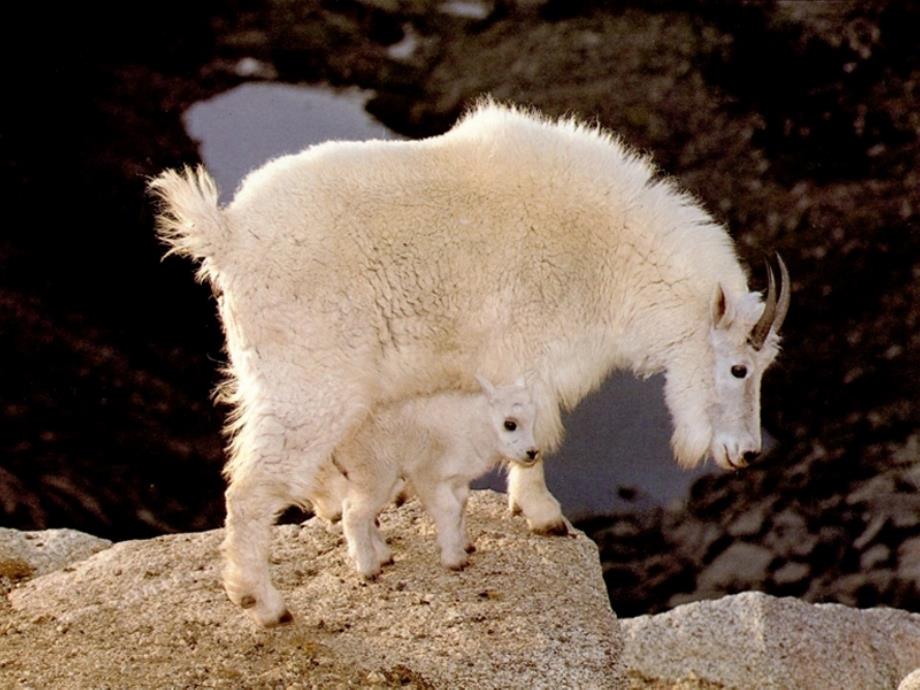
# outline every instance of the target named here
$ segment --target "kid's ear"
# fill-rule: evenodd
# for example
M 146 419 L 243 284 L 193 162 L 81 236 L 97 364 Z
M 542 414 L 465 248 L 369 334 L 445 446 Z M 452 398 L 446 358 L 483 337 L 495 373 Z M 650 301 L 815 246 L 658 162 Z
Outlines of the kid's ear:
M 491 382 L 480 373 L 475 374 L 475 378 L 478 383 L 485 393 L 490 396 L 493 396 L 495 392 L 495 389 Z

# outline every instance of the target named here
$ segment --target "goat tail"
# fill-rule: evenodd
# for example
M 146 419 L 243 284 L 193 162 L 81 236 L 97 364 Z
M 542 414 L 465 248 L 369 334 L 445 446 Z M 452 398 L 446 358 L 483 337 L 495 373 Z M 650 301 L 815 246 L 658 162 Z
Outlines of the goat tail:
M 218 189 L 213 179 L 202 165 L 195 168 L 186 167 L 181 170 L 167 170 L 151 181 L 147 189 L 160 202 L 156 225 L 157 236 L 170 248 L 166 256 L 173 254 L 182 255 L 201 262 L 219 260 L 219 256 L 231 241 L 231 233 L 218 202 Z

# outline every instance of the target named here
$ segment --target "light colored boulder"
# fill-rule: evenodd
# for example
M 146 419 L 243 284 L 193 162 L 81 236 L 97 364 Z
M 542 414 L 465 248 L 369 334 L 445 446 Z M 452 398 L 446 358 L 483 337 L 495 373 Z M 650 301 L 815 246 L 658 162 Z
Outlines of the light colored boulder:
M 920 581 L 920 536 L 906 539 L 898 548 L 898 572 L 901 578 L 911 581 Z
M 71 529 L 53 529 L 38 531 L 23 531 L 5 528 L 0 528 L 0 593 L 5 592 L 13 583 L 51 572 L 87 558 L 111 545 L 110 541 Z
M 573 539 L 531 535 L 523 518 L 509 518 L 504 498 L 490 492 L 473 492 L 468 513 L 469 529 L 477 548 L 466 571 L 450 572 L 440 565 L 433 525 L 415 501 L 381 515 L 381 530 L 390 541 L 396 561 L 373 582 L 366 583 L 352 571 L 341 536 L 332 534 L 318 521 L 274 528 L 274 575 L 294 615 L 294 623 L 269 630 L 257 629 L 227 598 L 218 579 L 221 530 L 120 543 L 64 572 L 60 570 L 18 586 L 0 605 L 0 686 L 73 688 L 92 687 L 352 687 L 623 688 L 618 662 L 621 646 L 616 618 L 610 608 L 594 543 L 576 531 Z
M 739 541 L 732 544 L 716 557 L 711 564 L 702 571 L 698 578 L 697 589 L 706 592 L 730 591 L 732 587 L 742 588 L 746 584 L 763 580 L 766 576 L 768 567 L 775 556 L 769 549 L 758 545 Z
M 771 505 L 767 503 L 760 503 L 741 513 L 737 518 L 730 522 L 727 528 L 728 533 L 737 538 L 752 537 L 759 533 L 767 522 L 770 514 Z
M 920 668 L 917 668 L 902 680 L 898 686 L 897 690 L 920 690 Z
M 788 562 L 774 572 L 773 577 L 773 581 L 780 586 L 798 583 L 806 579 L 810 573 L 810 568 L 807 564 L 796 562 Z
M 619 621 L 625 643 L 623 661 L 635 687 L 677 687 L 679 683 L 695 682 L 701 687 L 721 687 L 742 690 L 775 690 L 793 688 L 800 690 L 826 690 L 830 688 L 858 688 L 862 690 L 890 690 L 920 664 L 920 615 L 898 610 L 881 608 L 860 610 L 834 604 L 809 604 L 795 598 L 778 598 L 755 592 L 747 592 L 713 601 L 695 602 L 656 616 L 643 616 Z
M 863 552 L 860 558 L 860 570 L 866 572 L 870 572 L 876 569 L 883 563 L 889 559 L 892 550 L 885 544 L 876 544 Z

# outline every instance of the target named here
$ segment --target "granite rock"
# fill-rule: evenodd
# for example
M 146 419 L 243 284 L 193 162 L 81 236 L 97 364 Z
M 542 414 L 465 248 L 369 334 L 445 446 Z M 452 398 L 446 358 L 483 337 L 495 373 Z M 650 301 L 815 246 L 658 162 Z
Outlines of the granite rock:
M 5 592 L 16 582 L 69 566 L 109 547 L 111 542 L 76 530 L 68 529 L 53 529 L 37 531 L 22 531 L 0 527 L 0 593 Z
M 449 572 L 439 564 L 432 523 L 414 500 L 381 516 L 382 531 L 392 544 L 396 561 L 374 582 L 364 582 L 347 562 L 344 542 L 317 520 L 275 528 L 272 573 L 295 618 L 292 624 L 269 630 L 257 629 L 226 597 L 218 580 L 221 530 L 165 536 L 150 540 L 121 542 L 87 560 L 19 585 L 0 606 L 0 665 L 0 686 L 46 687 L 339 687 L 348 686 L 612 688 L 623 687 L 618 662 L 622 642 L 603 584 L 596 546 L 578 531 L 565 539 L 531 535 L 522 518 L 508 518 L 505 501 L 492 492 L 473 492 L 467 519 L 477 548 L 465 572 Z
M 862 690 L 886 690 L 894 687 L 920 664 L 920 615 L 888 608 L 858 610 L 835 604 L 809 604 L 795 598 L 778 598 L 753 591 L 714 600 L 688 604 L 662 614 L 619 620 L 625 641 L 623 660 L 634 687 L 671 688 L 693 680 L 699 687 L 774 690 L 794 687 L 798 690 L 825 690 L 829 688 L 858 688 Z M 634 681 L 640 677 L 645 686 Z

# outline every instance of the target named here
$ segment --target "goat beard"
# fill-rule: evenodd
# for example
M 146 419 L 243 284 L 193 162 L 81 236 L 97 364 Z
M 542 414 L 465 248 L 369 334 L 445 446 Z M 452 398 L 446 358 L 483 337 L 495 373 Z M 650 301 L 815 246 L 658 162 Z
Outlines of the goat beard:
M 672 451 L 678 464 L 685 469 L 691 469 L 698 466 L 705 460 L 710 448 L 712 437 L 712 430 L 698 426 L 678 425 L 673 434 L 671 440 Z

